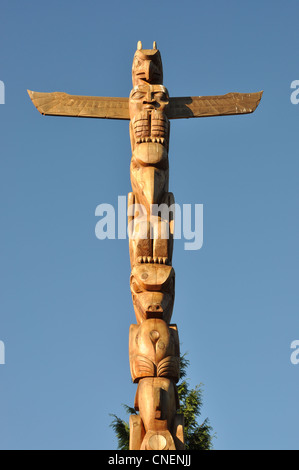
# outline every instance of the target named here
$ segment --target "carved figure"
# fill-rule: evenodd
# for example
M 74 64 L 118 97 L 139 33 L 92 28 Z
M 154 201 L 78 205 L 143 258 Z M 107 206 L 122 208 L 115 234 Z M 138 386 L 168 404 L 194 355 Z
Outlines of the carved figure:
M 131 325 L 130 330 L 130 336 L 129 345 L 131 373 L 133 381 L 138 382 L 145 377 L 167 377 L 177 382 L 180 376 L 179 369 L 179 342 L 178 333 L 176 325 L 169 325 L 161 319 L 152 318 L 145 321 L 140 325 Z
M 230 93 L 220 96 L 170 97 L 168 91 L 163 85 L 163 70 L 161 56 L 155 41 L 152 49 L 144 49 L 139 40 L 132 64 L 132 76 L 133 88 L 128 98 L 115 98 L 76 96 L 63 93 L 42 93 L 27 91 L 36 108 L 44 115 L 120 119 L 128 120 L 132 152 L 130 171 L 132 190 L 128 199 L 129 244 L 131 268 L 130 286 L 137 323 L 130 326 L 129 345 L 130 367 L 133 382 L 138 384 L 135 400 L 135 409 L 139 414 L 130 416 L 130 450 L 184 450 L 184 416 L 177 413 L 179 403 L 176 385 L 180 375 L 178 331 L 176 325 L 170 324 L 173 310 L 175 290 L 175 276 L 172 264 L 174 221 L 174 196 L 169 191 L 169 153 L 170 119 L 233 115 L 252 113 L 260 102 L 263 93 Z
M 169 324 L 171 318 L 174 304 L 175 286 L 175 273 L 171 266 L 155 263 L 144 263 L 140 261 L 132 268 L 130 284 L 134 309 L 138 324 L 142 323 L 145 319 L 154 318 L 162 319 Z
M 137 50 L 134 56 L 132 70 L 132 77 L 133 87 L 138 85 L 142 85 L 147 83 L 156 84 L 163 84 L 163 73 L 162 62 L 159 50 L 157 50 L 157 46 L 155 40 L 153 44 L 153 49 L 146 50 L 142 49 L 142 45 L 141 41 L 138 41 Z

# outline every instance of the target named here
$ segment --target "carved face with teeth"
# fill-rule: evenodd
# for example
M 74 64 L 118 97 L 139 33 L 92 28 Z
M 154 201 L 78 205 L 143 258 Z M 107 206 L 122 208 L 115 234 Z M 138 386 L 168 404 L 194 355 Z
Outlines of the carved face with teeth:
M 145 320 L 151 318 L 159 318 L 169 323 L 172 315 L 174 300 L 174 293 L 175 273 L 171 266 L 155 264 L 139 264 L 134 267 L 131 274 L 130 284 L 134 308 L 137 320 L 139 324 Z
M 169 103 L 169 97 L 167 89 L 161 85 L 138 85 L 131 92 L 129 100 L 130 120 L 131 118 L 130 130 L 132 149 L 134 151 L 137 145 L 145 143 L 153 143 L 161 145 L 168 150 L 169 134 L 169 122 L 165 112 Z

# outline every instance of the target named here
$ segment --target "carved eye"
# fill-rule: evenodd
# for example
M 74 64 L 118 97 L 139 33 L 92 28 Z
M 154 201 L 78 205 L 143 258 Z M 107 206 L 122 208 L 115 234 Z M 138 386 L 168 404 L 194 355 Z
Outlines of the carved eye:
M 144 97 L 144 93 L 139 92 L 141 91 L 137 91 L 133 93 L 131 97 L 131 99 L 135 100 L 139 100 L 143 98 Z
M 168 98 L 166 94 L 162 92 L 159 92 L 155 93 L 155 98 L 160 101 L 168 101 Z

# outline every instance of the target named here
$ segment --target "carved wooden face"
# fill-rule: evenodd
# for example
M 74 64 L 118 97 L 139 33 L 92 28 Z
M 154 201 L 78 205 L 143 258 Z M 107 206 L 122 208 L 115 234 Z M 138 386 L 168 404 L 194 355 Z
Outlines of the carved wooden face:
M 173 269 L 171 266 L 151 264 L 143 264 L 134 266 L 131 276 L 130 284 L 134 308 L 138 324 L 149 318 L 158 318 L 162 319 L 168 323 L 170 321 L 172 313 L 174 301 L 174 292 L 175 274 Z
M 134 56 L 132 70 L 132 77 L 133 87 L 138 85 L 142 85 L 147 83 L 152 84 L 163 84 L 163 72 L 161 56 L 159 51 L 154 49 L 150 50 L 144 50 L 140 49 L 142 50 L 137 50 Z
M 131 120 L 137 115 L 143 111 L 147 111 L 150 112 L 156 109 L 163 113 L 169 103 L 169 97 L 168 90 L 162 85 L 140 85 L 134 87 L 130 93 L 129 102 L 130 116 Z
M 133 88 L 130 95 L 129 102 L 130 120 L 131 118 L 130 128 L 130 132 L 132 148 L 134 152 L 136 145 L 149 142 L 162 144 L 168 151 L 169 137 L 169 121 L 166 115 L 166 110 L 169 103 L 169 95 L 167 89 L 161 85 L 144 85 Z

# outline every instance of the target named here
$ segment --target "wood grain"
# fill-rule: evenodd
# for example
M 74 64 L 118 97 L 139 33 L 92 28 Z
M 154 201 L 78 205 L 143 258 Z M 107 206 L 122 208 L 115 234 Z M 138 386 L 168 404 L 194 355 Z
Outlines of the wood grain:
M 113 119 L 130 120 L 128 104 L 129 102 L 128 98 L 104 97 L 99 97 L 72 95 L 65 93 L 58 92 L 50 93 L 41 93 L 28 90 L 28 93 L 34 105 L 42 115 L 53 116 L 80 117 L 91 118 Z

